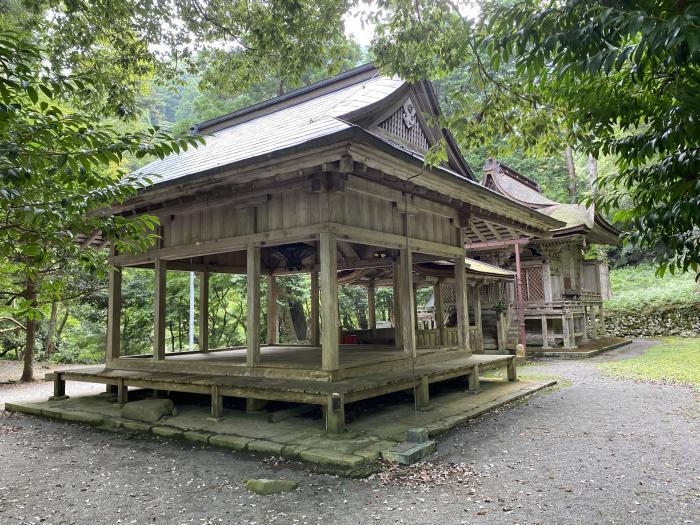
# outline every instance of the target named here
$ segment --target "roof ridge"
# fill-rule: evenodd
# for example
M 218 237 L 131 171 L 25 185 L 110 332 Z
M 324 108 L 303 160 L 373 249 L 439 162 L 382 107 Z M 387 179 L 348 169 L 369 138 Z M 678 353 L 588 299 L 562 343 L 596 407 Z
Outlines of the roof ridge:
M 229 121 L 251 115 L 256 112 L 263 111 L 283 102 L 288 102 L 305 95 L 308 95 L 324 88 L 330 87 L 334 84 L 341 84 L 335 89 L 328 89 L 329 93 L 370 79 L 375 77 L 378 70 L 371 61 L 334 76 L 323 79 L 303 87 L 288 92 L 284 94 L 202 122 L 194 125 L 190 127 L 190 133 L 198 133 L 208 128 L 214 127 Z M 352 79 L 354 77 L 360 77 L 359 81 L 346 84 L 341 81 Z M 368 78 L 362 78 L 362 75 L 367 75 L 370 71 L 375 73 Z M 229 126 L 221 126 L 216 128 L 219 129 Z

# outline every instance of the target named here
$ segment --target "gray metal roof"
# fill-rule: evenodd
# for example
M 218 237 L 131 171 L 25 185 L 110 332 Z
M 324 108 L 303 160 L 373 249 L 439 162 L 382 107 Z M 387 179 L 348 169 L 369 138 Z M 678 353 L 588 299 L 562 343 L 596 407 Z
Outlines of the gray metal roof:
M 295 104 L 292 99 L 291 105 L 261 116 L 219 130 L 204 136 L 206 144 L 179 154 L 173 154 L 144 166 L 136 173 L 156 177 L 156 184 L 174 180 L 186 176 L 224 166 L 300 144 L 348 129 L 353 125 L 343 121 L 342 116 L 375 103 L 391 95 L 405 83 L 401 80 L 377 75 L 347 87 Z

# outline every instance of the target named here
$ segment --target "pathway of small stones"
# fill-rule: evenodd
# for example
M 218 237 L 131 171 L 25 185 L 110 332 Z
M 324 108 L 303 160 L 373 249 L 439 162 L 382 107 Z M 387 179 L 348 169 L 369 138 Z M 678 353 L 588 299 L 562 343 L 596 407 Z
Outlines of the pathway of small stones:
M 302 466 L 146 437 L 118 435 L 80 426 L 0 412 L 0 523 L 233 523 L 238 524 L 299 523 L 367 524 L 376 523 L 446 524 L 473 523 L 524 524 L 609 523 L 700 523 L 700 405 L 696 391 L 680 386 L 634 382 L 602 376 L 594 363 L 638 355 L 652 344 L 645 340 L 632 345 L 586 361 L 541 362 L 528 368 L 530 373 L 557 375 L 571 381 L 571 385 L 545 392 L 480 418 L 443 436 L 431 464 L 406 470 L 392 469 L 366 480 L 352 480 L 308 473 Z M 245 490 L 244 481 L 249 478 L 285 478 L 300 481 L 297 491 L 269 496 L 258 496 Z

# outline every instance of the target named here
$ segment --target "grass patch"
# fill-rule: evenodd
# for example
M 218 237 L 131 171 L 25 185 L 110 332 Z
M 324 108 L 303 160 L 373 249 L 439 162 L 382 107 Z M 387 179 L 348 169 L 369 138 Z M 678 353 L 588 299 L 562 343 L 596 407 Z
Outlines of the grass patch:
M 700 390 L 700 338 L 688 338 L 672 337 L 663 339 L 661 343 L 649 349 L 641 356 L 629 359 L 599 364 L 598 366 L 606 373 L 613 376 L 627 379 L 658 382 L 669 382 L 694 386 L 695 388 Z
M 690 272 L 673 275 L 668 273 L 662 278 L 655 276 L 656 266 L 651 263 L 644 263 L 637 266 L 628 267 L 610 270 L 610 276 L 613 298 L 605 302 L 606 309 L 613 310 L 625 310 L 638 311 L 642 309 L 669 305 L 686 304 L 700 301 L 700 295 L 696 294 L 697 286 L 694 274 Z

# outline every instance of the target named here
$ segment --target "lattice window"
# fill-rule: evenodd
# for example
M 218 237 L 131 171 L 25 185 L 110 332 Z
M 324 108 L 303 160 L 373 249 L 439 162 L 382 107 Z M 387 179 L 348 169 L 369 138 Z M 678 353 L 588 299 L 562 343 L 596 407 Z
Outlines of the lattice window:
M 523 284 L 525 299 L 529 301 L 539 301 L 544 300 L 543 270 L 542 267 L 523 268 Z
M 455 287 L 453 283 L 444 282 L 441 283 L 441 287 L 443 303 L 444 309 L 448 306 L 455 305 L 456 301 Z
M 416 116 L 414 107 L 411 101 L 407 100 L 401 107 L 390 116 L 379 124 L 378 127 L 398 137 L 422 150 L 428 150 L 430 145 L 424 133 Z

